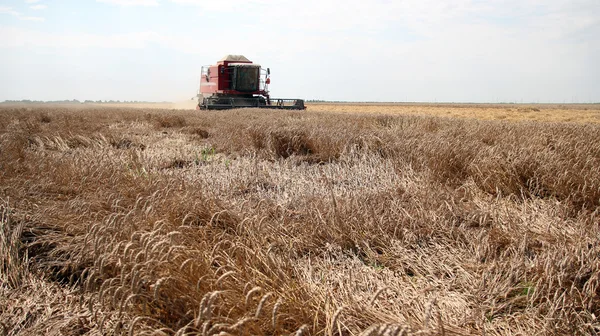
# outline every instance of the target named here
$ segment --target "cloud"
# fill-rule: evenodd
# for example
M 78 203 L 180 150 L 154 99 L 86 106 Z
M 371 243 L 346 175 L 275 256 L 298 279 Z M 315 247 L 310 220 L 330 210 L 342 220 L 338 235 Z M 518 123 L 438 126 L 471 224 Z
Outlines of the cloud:
M 21 20 L 27 21 L 31 21 L 42 22 L 46 20 L 42 17 L 26 16 L 19 16 L 20 21 Z
M 402 27 L 419 38 L 433 38 L 437 36 L 447 36 L 448 32 L 465 25 L 501 27 L 510 29 L 523 28 L 530 34 L 538 33 L 538 37 L 550 38 L 557 35 L 565 35 L 583 25 L 590 26 L 600 19 L 600 8 L 597 4 L 597 0 L 549 0 L 545 1 L 533 0 L 489 0 L 485 1 L 473 0 L 416 0 L 394 1 L 376 0 L 372 1 L 354 0 L 303 0 L 235 0 L 221 1 L 199 0 L 169 0 L 177 5 L 197 7 L 202 16 L 241 14 L 245 17 L 262 17 L 268 26 L 321 34 L 354 30 L 359 30 L 364 33 L 375 33 Z M 475 35 L 480 32 L 472 31 Z
M 159 41 L 163 39 L 160 35 L 152 32 L 145 32 L 107 35 L 80 33 L 59 34 L 53 34 L 44 32 L 11 27 L 0 27 L 0 47 L 52 47 L 64 49 L 65 48 L 107 48 L 136 49 L 143 48 L 150 43 Z
M 31 21 L 36 21 L 40 22 L 45 20 L 45 19 L 41 17 L 27 16 L 22 15 L 20 12 L 14 10 L 10 7 L 0 7 L 0 14 L 7 14 L 17 18 L 20 20 Z
M 520 53 L 526 58 L 531 54 L 544 59 L 535 49 L 550 52 L 558 45 L 557 40 L 565 38 L 568 45 L 577 40 L 568 37 L 574 34 L 580 36 L 583 44 L 588 43 L 594 32 L 600 33 L 600 17 L 594 14 L 594 5 L 590 2 L 592 8 L 572 4 L 565 0 L 551 0 L 541 3 L 536 0 L 491 0 L 484 2 L 472 0 L 449 0 L 442 2 L 434 0 L 381 1 L 365 2 L 361 0 L 306 0 L 302 2 L 291 0 L 274 1 L 270 0 L 232 0 L 225 2 L 198 0 L 169 0 L 175 4 L 197 7 L 202 16 L 242 14 L 243 18 L 252 17 L 254 22 L 243 22 L 245 28 L 241 30 L 239 26 L 223 26 L 223 35 L 234 31 L 238 38 L 235 50 L 258 50 L 262 54 L 272 53 L 274 58 L 294 57 L 294 53 L 320 51 L 350 54 L 358 57 L 393 60 L 400 56 L 411 57 L 411 52 L 425 53 L 424 58 L 441 53 L 465 59 L 492 54 L 509 59 Z M 146 31 L 123 34 L 85 34 L 45 35 L 41 32 L 22 31 L 23 40 L 31 44 L 53 45 L 77 47 L 140 48 L 153 44 L 187 53 L 206 53 L 205 45 L 221 45 L 218 34 L 203 35 L 201 44 L 193 33 L 169 34 Z M 101 2 L 130 6 L 141 5 L 150 6 L 159 4 L 157 0 L 96 0 Z M 257 34 L 271 42 L 255 47 Z M 5 7 L 3 12 L 11 12 L 11 8 Z M 433 59 L 436 64 L 444 63 Z
M 42 50 L 62 55 L 96 53 L 133 55 L 157 52 L 186 60 L 191 73 L 196 65 L 212 63 L 227 53 L 240 53 L 274 70 L 275 89 L 280 96 L 294 95 L 299 91 L 308 96 L 330 99 L 356 99 L 379 100 L 394 99 L 433 100 L 509 100 L 522 97 L 557 99 L 579 92 L 592 92 L 600 75 L 596 60 L 600 54 L 600 44 L 594 42 L 600 34 L 600 8 L 595 0 L 406 0 L 402 1 L 378 0 L 367 2 L 360 0 L 281 0 L 276 2 L 271 0 L 96 0 L 109 4 L 125 6 L 183 6 L 187 13 L 196 11 L 201 18 L 188 17 L 190 25 L 170 25 L 169 29 L 156 30 L 155 20 L 148 20 L 148 24 L 123 25 L 119 33 L 96 32 L 82 33 L 76 29 L 66 32 L 54 33 L 32 28 L 0 26 L 0 48 L 38 47 Z M 23 20 L 34 19 L 23 16 L 9 7 L 0 7 L 0 12 Z M 180 20 L 181 16 L 164 15 L 164 20 Z
M 244 42 L 257 40 L 252 36 L 261 36 L 270 43 L 261 44 L 261 54 L 273 59 L 297 59 L 300 52 L 307 58 L 315 54 L 337 63 L 331 55 L 346 55 L 351 58 L 340 63 L 347 63 L 353 59 L 386 62 L 408 59 L 425 73 L 434 69 L 449 79 L 460 75 L 455 70 L 463 66 L 466 72 L 487 67 L 492 69 L 509 64 L 523 72 L 539 72 L 541 68 L 550 71 L 559 54 L 572 55 L 582 51 L 586 44 L 591 45 L 591 36 L 600 36 L 600 13 L 594 0 L 573 2 L 569 0 L 491 0 L 487 1 L 467 0 L 408 0 L 402 1 L 324 0 L 230 0 L 226 2 L 199 0 L 169 0 L 175 4 L 197 8 L 200 15 L 206 18 L 218 18 L 224 16 L 234 21 L 238 19 L 248 26 L 242 30 L 225 26 L 221 29 L 223 34 L 234 32 L 237 37 L 236 50 L 257 50 Z M 571 37 L 574 33 L 579 37 L 580 42 Z M 479 63 L 479 68 L 469 65 Z
M 47 7 L 46 5 L 40 4 L 39 5 L 35 5 L 28 7 L 34 10 L 39 10 L 46 9 Z
M 391 23 L 400 22 L 413 25 L 419 23 L 423 26 L 440 19 L 449 19 L 461 16 L 478 9 L 477 3 L 470 0 L 448 0 L 443 2 L 430 0 L 384 1 L 338 0 L 307 0 L 303 1 L 289 0 L 236 0 L 222 1 L 190 0 L 169 0 L 175 4 L 198 7 L 202 15 L 209 15 L 213 13 L 242 13 L 252 17 L 261 15 L 267 17 L 269 25 L 283 25 L 290 28 L 320 32 L 340 31 L 356 28 L 366 29 L 370 31 L 378 30 Z
M 20 14 L 19 12 L 15 11 L 10 7 L 8 7 L 0 6 L 0 14 L 8 14 L 14 16 L 19 16 Z
M 194 6 L 201 8 L 204 10 L 218 12 L 245 11 L 249 9 L 258 7 L 265 8 L 277 8 L 276 4 L 271 1 L 267 0 L 253 0 L 243 1 L 239 0 L 221 1 L 190 0 L 171 0 L 171 2 L 181 5 Z
M 25 0 L 25 2 L 30 4 L 32 3 L 36 3 L 40 1 L 41 0 Z
M 239 37 L 235 50 L 255 50 L 256 36 L 260 34 L 271 41 L 259 48 L 265 52 L 274 52 L 278 58 L 295 53 L 323 50 L 373 56 L 382 53 L 382 57 L 391 57 L 419 47 L 422 52 L 426 48 L 433 53 L 463 54 L 465 59 L 485 52 L 512 55 L 507 48 L 522 48 L 521 52 L 543 45 L 548 52 L 558 39 L 564 39 L 570 44 L 577 40 L 571 36 L 579 36 L 582 44 L 589 43 L 590 38 L 600 31 L 600 16 L 593 2 L 580 1 L 576 5 L 566 0 L 550 0 L 543 2 L 536 0 L 491 0 L 484 2 L 472 0 L 449 0 L 442 2 L 435 0 L 378 1 L 366 2 L 359 0 L 306 0 L 301 2 L 294 0 L 233 0 L 225 1 L 189 0 L 169 0 L 174 4 L 196 7 L 201 15 L 218 17 L 224 15 L 236 21 L 235 14 L 241 15 L 242 21 L 236 26 L 227 25 L 222 28 L 223 34 L 234 32 Z M 40 37 L 42 33 L 21 32 L 28 43 L 55 44 L 83 47 L 143 47 L 149 44 L 154 44 L 188 53 L 206 53 L 205 45 L 220 45 L 218 34 L 203 35 L 201 45 L 194 34 L 161 34 L 149 31 L 116 35 L 71 33 L 63 35 Z M 160 0 L 95 0 L 101 2 L 124 6 L 157 6 Z M 0 12 L 16 16 L 23 20 L 44 20 L 40 18 L 23 16 L 8 7 L 0 7 Z M 363 46 L 368 46 L 374 53 Z
M 158 6 L 158 0 L 95 0 L 98 2 L 105 3 L 122 6 Z

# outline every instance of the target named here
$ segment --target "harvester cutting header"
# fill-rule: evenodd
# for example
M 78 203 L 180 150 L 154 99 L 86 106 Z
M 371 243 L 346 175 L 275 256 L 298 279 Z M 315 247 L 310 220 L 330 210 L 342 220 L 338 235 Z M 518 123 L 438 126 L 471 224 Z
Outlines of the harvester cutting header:
M 301 110 L 305 108 L 303 99 L 277 99 L 269 97 L 270 72 L 269 68 L 264 69 L 241 55 L 227 55 L 215 65 L 201 67 L 201 75 L 197 109 L 204 110 L 230 109 L 250 107 L 280 109 Z

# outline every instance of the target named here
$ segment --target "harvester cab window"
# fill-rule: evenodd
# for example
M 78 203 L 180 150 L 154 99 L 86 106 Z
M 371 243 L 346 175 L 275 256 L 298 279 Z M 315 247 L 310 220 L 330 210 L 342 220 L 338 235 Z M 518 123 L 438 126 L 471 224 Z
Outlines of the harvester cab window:
M 210 67 L 208 66 L 202 66 L 201 70 L 201 74 L 202 78 L 204 78 L 207 82 L 209 81 L 210 73 Z
M 251 92 L 259 90 L 259 79 L 260 67 L 252 66 L 236 66 L 234 69 L 234 79 L 233 83 L 234 85 L 233 89 L 242 92 Z

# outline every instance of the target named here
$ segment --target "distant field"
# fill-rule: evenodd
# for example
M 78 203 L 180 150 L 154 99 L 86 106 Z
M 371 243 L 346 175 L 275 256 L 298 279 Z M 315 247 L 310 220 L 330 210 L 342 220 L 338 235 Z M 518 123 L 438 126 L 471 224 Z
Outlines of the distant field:
M 567 122 L 600 123 L 600 104 L 460 104 L 402 103 L 306 103 L 308 111 L 315 112 L 362 113 L 412 115 L 430 115 L 444 117 L 470 118 L 486 120 L 498 120 L 519 121 L 523 120 L 540 121 Z M 189 109 L 195 109 L 196 101 L 182 101 L 177 103 L 135 104 L 134 107 L 141 108 Z M 133 107 L 129 104 L 115 104 L 114 107 Z
M 399 114 L 406 115 L 429 115 L 447 117 L 472 118 L 486 120 L 500 120 L 519 121 L 523 120 L 565 122 L 583 122 L 600 123 L 600 104 L 531 104 L 527 105 L 509 104 L 394 104 L 359 104 L 330 103 L 326 104 L 307 104 L 310 111 L 353 113 Z
M 600 331 L 600 109 L 597 105 L 533 105 L 309 104 L 307 111 L 236 110 L 213 112 L 150 106 L 0 106 L 0 334 L 47 335 L 113 334 L 184 335 L 598 335 Z
M 435 104 L 429 103 L 306 103 L 307 110 L 313 112 L 364 113 L 410 115 L 428 115 L 446 117 L 468 118 L 486 120 L 497 120 L 520 121 L 526 120 L 537 121 L 564 122 L 600 123 L 600 104 L 480 104 L 446 103 Z M 129 103 L 69 105 L 66 107 L 78 108 L 82 106 L 97 107 L 156 109 L 185 109 L 194 110 L 197 103 L 194 99 L 169 103 Z M 21 105 L 31 107 L 31 105 Z

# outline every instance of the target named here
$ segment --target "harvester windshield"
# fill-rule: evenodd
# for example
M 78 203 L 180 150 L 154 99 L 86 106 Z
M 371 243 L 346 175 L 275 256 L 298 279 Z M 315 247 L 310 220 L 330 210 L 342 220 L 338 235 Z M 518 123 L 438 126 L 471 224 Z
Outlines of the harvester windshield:
M 234 67 L 233 78 L 233 85 L 232 89 L 237 91 L 244 92 L 253 92 L 259 90 L 259 85 L 260 81 L 259 77 L 260 73 L 260 66 L 241 65 L 237 65 Z

